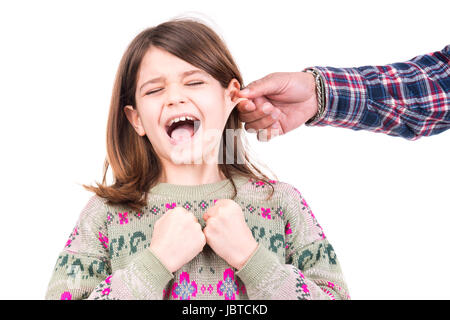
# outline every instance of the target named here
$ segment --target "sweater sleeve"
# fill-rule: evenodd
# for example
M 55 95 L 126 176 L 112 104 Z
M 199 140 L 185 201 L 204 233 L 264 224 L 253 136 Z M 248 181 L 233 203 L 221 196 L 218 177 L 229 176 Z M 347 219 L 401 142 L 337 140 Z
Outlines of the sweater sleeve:
M 321 118 L 307 124 L 311 126 L 323 126 L 328 125 L 349 128 L 355 130 L 367 130 L 405 138 L 411 140 L 440 133 L 450 128 L 450 44 L 442 50 L 415 57 L 409 61 L 390 64 L 383 66 L 365 66 L 354 68 L 314 67 L 320 74 L 325 81 L 326 103 L 326 109 Z
M 149 249 L 136 254 L 134 259 L 123 269 L 112 271 L 108 245 L 107 220 L 107 214 L 104 200 L 94 194 L 82 211 L 74 229 L 58 258 L 49 284 L 45 298 L 50 299 L 72 300 L 85 299 L 163 299 L 163 289 L 173 277 L 172 273 L 167 269 Z
M 345 281 L 333 247 L 326 238 L 322 229 L 298 190 L 290 186 L 286 192 L 287 210 L 284 215 L 285 231 L 285 260 L 283 264 L 273 252 L 260 244 L 241 270 L 235 272 L 245 284 L 249 299 L 290 300 L 330 299 L 334 300 L 350 299 Z

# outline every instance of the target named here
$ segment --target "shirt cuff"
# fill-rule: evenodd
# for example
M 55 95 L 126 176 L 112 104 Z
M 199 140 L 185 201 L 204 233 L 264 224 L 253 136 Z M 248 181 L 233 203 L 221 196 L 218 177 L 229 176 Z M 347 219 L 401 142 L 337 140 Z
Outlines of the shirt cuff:
M 235 273 L 244 283 L 247 289 L 254 288 L 267 279 L 271 277 L 276 267 L 281 264 L 277 257 L 271 252 L 266 248 L 259 243 L 258 246 L 254 253 L 252 254 L 244 266 L 240 270 Z
M 324 81 L 325 93 L 325 110 L 321 117 L 311 122 L 306 124 L 306 126 L 321 126 L 330 125 L 338 127 L 353 127 L 357 126 L 367 100 L 365 79 L 356 68 L 344 68 L 322 67 L 317 66 L 312 68 L 307 68 L 304 70 L 313 69 L 318 72 Z
M 163 290 L 169 281 L 175 277 L 173 275 L 158 258 L 150 249 L 146 249 L 137 255 L 133 262 L 136 268 L 140 275 L 146 283 L 151 285 L 157 292 L 161 292 L 161 296 Z

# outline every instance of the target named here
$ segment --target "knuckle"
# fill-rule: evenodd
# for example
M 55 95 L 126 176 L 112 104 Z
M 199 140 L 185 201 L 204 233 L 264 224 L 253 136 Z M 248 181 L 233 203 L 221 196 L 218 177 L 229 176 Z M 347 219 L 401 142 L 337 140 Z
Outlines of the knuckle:
M 271 79 L 281 77 L 279 76 L 283 75 L 283 72 L 273 72 L 271 73 L 267 76 Z
M 208 231 L 212 230 L 210 229 L 215 230 L 217 226 L 217 221 L 218 221 L 216 217 L 215 218 L 211 218 L 208 222 L 209 222 L 208 225 Z
M 223 199 L 224 201 L 224 203 L 229 204 L 235 203 L 236 202 L 231 199 Z
M 180 213 L 184 213 L 189 212 L 188 210 L 183 207 L 176 207 L 172 210 L 175 210 L 175 212 Z
M 239 204 L 235 201 L 231 199 L 229 199 L 229 201 L 230 205 L 237 208 L 241 208 Z
M 267 100 L 266 98 L 262 96 L 259 96 L 254 99 L 254 103 L 256 108 L 256 112 L 261 112 L 261 110 L 263 105 Z
M 227 199 L 221 198 L 219 199 L 215 202 L 215 205 L 218 206 L 226 202 Z
M 256 79 L 258 80 L 255 80 L 249 83 L 246 87 L 251 88 L 257 86 L 259 85 L 257 84 L 259 84 L 261 80 L 260 79 Z

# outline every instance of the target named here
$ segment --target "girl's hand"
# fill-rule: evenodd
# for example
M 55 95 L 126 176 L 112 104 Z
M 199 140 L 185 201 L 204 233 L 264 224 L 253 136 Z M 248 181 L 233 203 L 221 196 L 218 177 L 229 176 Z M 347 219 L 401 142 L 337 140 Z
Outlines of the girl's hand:
M 258 244 L 253 237 L 251 232 L 245 221 L 241 207 L 237 203 L 230 199 L 220 199 L 202 216 L 206 222 L 206 226 L 203 230 L 208 245 L 221 257 L 229 264 L 239 270 L 243 267 L 249 258 L 256 249 Z
M 150 249 L 167 268 L 170 272 L 174 272 L 190 261 L 202 251 L 205 244 L 206 240 L 201 227 L 196 217 L 189 211 L 182 207 L 176 207 L 169 210 L 160 218 L 156 222 L 154 228 L 150 246 Z

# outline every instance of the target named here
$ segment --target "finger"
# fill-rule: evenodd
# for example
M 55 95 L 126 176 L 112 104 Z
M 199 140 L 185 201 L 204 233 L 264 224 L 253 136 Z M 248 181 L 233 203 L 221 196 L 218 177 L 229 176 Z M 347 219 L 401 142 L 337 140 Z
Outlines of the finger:
M 286 121 L 287 120 L 283 119 L 285 116 L 284 114 L 280 114 L 277 119 L 276 122 L 266 129 L 268 129 L 268 141 L 276 137 L 284 134 L 285 133 L 282 126 L 282 121 Z
M 252 112 L 244 113 L 240 113 L 239 116 L 240 121 L 245 122 L 252 122 L 257 121 L 272 113 L 276 109 L 268 100 L 267 102 L 264 98 L 265 102 L 261 102 L 255 103 L 256 109 Z
M 213 206 L 208 209 L 203 216 L 203 218 L 205 221 L 212 217 L 213 217 L 219 214 L 219 208 L 223 206 L 226 202 L 226 199 L 218 199 Z
M 262 118 L 252 122 L 247 122 L 245 125 L 245 130 L 249 131 L 250 130 L 260 130 L 265 129 L 270 127 L 278 120 L 279 116 L 282 113 L 278 110 L 280 109 L 276 109 L 269 115 L 267 115 Z
M 262 78 L 252 82 L 246 86 L 243 90 L 239 91 L 238 95 L 242 97 L 249 98 L 253 98 L 268 95 L 278 94 L 282 90 L 284 83 L 280 81 L 277 81 L 275 74 L 270 74 Z
M 256 108 L 255 104 L 250 100 L 249 99 L 245 99 L 247 100 L 240 101 L 237 106 L 238 111 L 241 113 L 248 113 L 255 110 Z
M 203 218 L 205 221 L 205 222 L 212 217 L 216 215 L 216 211 L 218 211 L 214 208 L 216 207 L 211 207 L 208 211 L 204 213 Z
M 267 115 L 259 110 L 255 109 L 253 112 L 245 113 L 239 113 L 239 120 L 245 123 L 249 122 L 253 122 L 258 120 Z
M 266 115 L 268 115 L 272 113 L 275 109 L 274 105 L 265 97 L 258 97 L 254 99 L 253 98 L 252 102 L 255 106 L 256 107 L 254 111 L 255 112 L 250 115 L 255 119 L 244 121 L 245 122 L 251 122 L 260 119 Z M 244 118 L 249 118 L 249 115 L 243 115 Z

